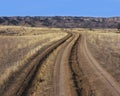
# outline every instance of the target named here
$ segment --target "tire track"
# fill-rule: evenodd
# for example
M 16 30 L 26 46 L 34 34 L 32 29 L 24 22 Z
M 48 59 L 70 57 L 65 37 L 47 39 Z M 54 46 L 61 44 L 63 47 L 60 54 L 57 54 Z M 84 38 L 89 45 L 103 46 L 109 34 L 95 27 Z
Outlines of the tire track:
M 59 80 L 60 66 L 59 62 L 57 62 L 58 60 L 61 61 L 60 59 L 62 57 L 62 54 L 60 54 L 68 44 L 69 43 L 73 40 L 73 34 L 71 37 L 55 49 L 46 57 L 47 58 L 42 61 L 44 62 L 41 62 L 41 66 L 38 69 L 38 70 L 34 76 L 33 80 L 29 83 L 31 83 L 30 87 L 29 85 L 26 91 L 23 95 L 24 96 L 40 96 L 38 95 L 43 96 L 45 95 L 50 96 L 58 96 L 58 93 L 56 93 L 56 90 L 59 88 L 55 86 L 59 83 Z M 40 73 L 43 76 L 39 76 Z M 49 73 L 47 72 L 50 72 L 50 75 L 48 75 Z M 47 80 L 48 78 L 52 80 Z M 58 73 L 57 74 L 57 75 L 54 74 Z M 53 56 L 54 53 L 54 58 Z M 33 89 L 36 88 L 35 90 Z M 59 58 L 57 57 L 61 57 Z M 46 62 L 47 60 L 47 64 Z
M 77 34 L 74 33 L 67 41 L 62 44 L 57 48 L 58 49 L 53 50 L 57 52 L 57 55 L 54 55 L 57 57 L 54 57 L 54 59 L 52 63 L 52 67 L 50 66 L 46 67 L 45 70 L 45 71 L 36 73 L 36 74 L 45 73 L 45 72 L 46 71 L 47 72 L 49 68 L 52 72 L 51 73 L 51 77 L 52 81 L 51 79 L 52 83 L 51 81 L 50 86 L 49 85 L 42 86 L 35 91 L 37 92 L 35 92 L 31 95 L 29 94 L 32 93 L 30 89 L 32 89 L 34 85 L 35 85 L 38 83 L 34 84 L 36 83 L 34 81 L 38 78 L 36 78 L 37 76 L 34 77 L 34 80 L 31 82 L 32 84 L 32 86 L 30 86 L 29 85 L 28 90 L 26 95 L 25 93 L 21 96 L 40 96 L 38 95 L 43 96 L 45 95 L 50 96 L 76 96 L 74 95 L 70 95 L 72 94 L 71 89 L 70 83 L 69 81 L 70 77 L 71 73 L 70 75 L 69 64 L 69 58 L 68 60 L 71 50 L 71 49 L 78 37 Z M 40 88 L 44 88 L 46 86 L 46 88 L 49 87 L 51 88 L 46 91 L 45 89 L 42 93 L 38 92 L 38 91 L 43 89 Z M 42 65 L 46 66 L 48 66 L 44 64 L 46 63 L 43 62 Z M 48 60 L 46 59 L 50 60 L 50 59 L 49 55 L 48 58 L 45 59 Z M 40 69 L 41 70 L 43 70 L 44 67 Z M 51 64 L 49 63 L 47 64 L 49 65 Z M 48 75 L 46 74 L 45 74 L 46 76 Z M 34 82 L 33 84 L 32 82 L 33 82 Z
M 54 90 L 55 90 L 55 92 L 54 96 L 76 96 L 72 94 L 73 90 L 71 90 L 71 83 L 70 85 L 71 79 L 70 81 L 71 76 L 71 72 L 69 66 L 69 58 L 71 51 L 73 45 L 74 47 L 74 44 L 78 38 L 79 36 L 79 34 L 74 33 L 74 37 L 73 38 L 68 45 L 64 45 L 65 47 L 66 48 L 62 47 L 65 48 L 61 50 L 61 53 L 60 51 L 57 59 L 56 62 L 56 68 L 54 73 L 55 73 L 54 75 L 56 83 L 55 86 L 56 86 Z M 60 65 L 57 65 L 58 64 Z M 60 71 L 57 71 L 58 70 Z
M 79 54 L 78 49 L 79 51 L 78 46 L 79 48 L 79 43 L 81 40 L 81 34 L 80 36 L 73 47 L 71 51 L 71 53 L 69 59 L 70 68 L 72 72 L 72 79 L 74 87 L 73 85 L 72 90 L 75 90 L 76 91 L 76 95 L 72 95 L 75 96 L 95 96 L 95 94 L 94 94 L 92 89 L 91 88 L 87 78 L 86 78 L 83 70 L 85 69 L 82 69 L 79 63 L 79 55 L 78 57 Z

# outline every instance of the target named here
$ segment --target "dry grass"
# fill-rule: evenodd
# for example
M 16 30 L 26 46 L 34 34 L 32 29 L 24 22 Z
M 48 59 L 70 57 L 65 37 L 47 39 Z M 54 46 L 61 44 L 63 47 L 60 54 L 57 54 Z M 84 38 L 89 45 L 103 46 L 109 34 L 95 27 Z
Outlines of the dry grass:
M 52 33 L 57 33 L 55 32 L 59 33 L 58 32 L 60 33 L 64 31 L 59 28 L 43 28 L 29 27 L 15 26 L 0 26 L 0 35 L 4 36 L 8 35 L 9 36 L 23 36 L 30 35 L 28 36 L 33 35 L 37 35 L 41 34 L 39 35 L 43 34 Z
M 120 34 L 114 33 L 117 31 L 113 30 L 112 30 L 108 29 L 111 31 L 106 30 L 104 33 L 104 30 L 96 30 L 93 32 L 87 32 L 87 41 L 89 48 L 93 55 L 100 63 L 102 67 L 106 69 L 109 73 L 111 73 L 114 78 L 120 83 Z
M 49 44 L 50 43 L 54 41 L 56 41 L 66 36 L 67 34 L 60 31 L 60 29 L 56 29 L 42 28 L 38 28 L 22 27 L 26 31 L 21 30 L 21 27 L 16 27 L 12 26 L 6 27 L 8 26 L 0 26 L 0 30 L 2 30 L 6 32 L 9 28 L 10 32 L 6 34 L 2 35 L 0 35 L 0 86 L 5 85 L 11 75 L 15 75 L 13 74 L 20 69 L 29 59 L 32 56 L 37 52 L 44 46 Z M 11 32 L 15 34 L 10 35 L 12 34 L 10 33 Z M 31 30 L 33 31 L 30 31 Z

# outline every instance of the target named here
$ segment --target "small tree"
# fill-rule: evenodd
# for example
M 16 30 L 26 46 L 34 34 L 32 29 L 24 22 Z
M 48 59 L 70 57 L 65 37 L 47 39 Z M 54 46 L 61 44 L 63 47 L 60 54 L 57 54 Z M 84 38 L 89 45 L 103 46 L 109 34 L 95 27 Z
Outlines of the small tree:
M 120 32 L 120 24 L 119 22 L 117 27 L 119 34 Z

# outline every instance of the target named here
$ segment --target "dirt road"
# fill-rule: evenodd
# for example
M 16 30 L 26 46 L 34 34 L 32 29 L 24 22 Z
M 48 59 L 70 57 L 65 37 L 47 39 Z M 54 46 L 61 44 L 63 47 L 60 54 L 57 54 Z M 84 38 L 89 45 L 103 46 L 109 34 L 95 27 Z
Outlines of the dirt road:
M 39 70 L 45 70 L 43 73 L 47 73 L 46 72 L 46 69 L 48 72 L 49 66 L 47 67 L 44 66 L 46 66 L 50 64 L 50 63 L 51 62 L 51 67 L 52 66 L 54 66 L 50 69 L 51 74 L 48 76 L 47 77 L 48 73 L 43 75 L 46 75 L 46 77 L 42 76 L 38 76 L 38 75 L 35 76 L 33 81 L 31 83 L 33 84 L 26 90 L 27 91 L 23 93 L 23 96 L 40 96 L 38 95 L 42 96 L 46 96 L 44 95 L 49 96 L 76 96 L 71 94 L 73 94 L 71 90 L 71 86 L 70 82 L 71 82 L 70 78 L 71 76 L 70 71 L 71 73 L 69 66 L 69 58 L 71 51 L 72 47 L 78 38 L 79 36 L 79 34 L 75 34 L 75 33 L 67 40 L 56 49 L 54 51 L 56 55 L 54 56 L 56 57 L 50 56 L 45 60 L 49 60 L 48 64 L 44 62 L 41 64 L 45 65 Z M 41 79 L 39 78 L 44 78 L 44 81 L 42 82 L 36 81 L 37 79 Z M 42 71 L 38 71 L 37 74 L 40 74 L 41 72 Z M 45 85 L 46 87 L 46 88 L 42 90 L 42 89 L 40 88 L 44 88 Z M 50 60 L 51 59 L 54 58 L 52 59 L 54 60 L 50 61 Z M 51 77 L 51 80 L 46 80 L 49 79 L 50 79 Z M 35 86 L 35 85 L 39 85 L 40 86 Z M 36 89 L 35 91 L 34 89 L 35 87 Z M 41 89 L 42 91 L 40 92 Z M 34 92 L 32 91 L 34 90 Z M 75 92 L 74 93 L 75 95 Z
M 40 56 L 39 54 L 34 57 L 31 61 L 29 65 L 22 71 L 20 72 L 26 72 L 27 75 L 23 76 L 20 73 L 21 79 L 17 79 L 16 78 L 14 83 L 13 81 L 11 85 L 2 96 L 120 96 L 120 86 L 112 76 L 108 73 L 107 73 L 105 69 L 101 67 L 99 63 L 95 60 L 88 48 L 87 46 L 85 34 L 73 33 L 69 33 L 69 35 L 63 39 L 48 47 L 48 49 L 46 46 L 44 51 Z M 22 82 L 19 81 L 22 80 Z

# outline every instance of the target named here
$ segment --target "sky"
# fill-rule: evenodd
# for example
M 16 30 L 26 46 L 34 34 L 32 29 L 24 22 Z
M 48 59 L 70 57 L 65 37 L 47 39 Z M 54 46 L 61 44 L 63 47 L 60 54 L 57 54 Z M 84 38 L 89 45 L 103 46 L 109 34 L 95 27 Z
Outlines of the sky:
M 0 0 L 0 16 L 82 16 L 89 17 L 87 16 L 94 17 L 107 17 L 120 16 L 120 0 Z

